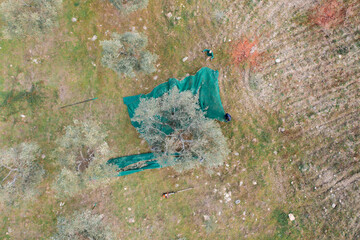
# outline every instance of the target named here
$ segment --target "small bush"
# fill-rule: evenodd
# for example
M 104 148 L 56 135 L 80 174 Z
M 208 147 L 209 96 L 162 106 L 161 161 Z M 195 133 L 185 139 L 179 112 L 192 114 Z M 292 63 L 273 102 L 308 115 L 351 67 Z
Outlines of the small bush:
M 39 156 L 40 150 L 37 144 L 31 143 L 23 143 L 13 148 L 3 149 L 0 152 L 0 200 L 7 203 L 11 203 L 20 198 L 25 199 L 33 197 L 37 192 L 35 188 L 41 182 L 44 171 L 42 167 L 35 162 Z
M 74 120 L 74 126 L 68 126 L 65 128 L 66 132 L 61 138 L 57 140 L 58 148 L 54 151 L 54 156 L 62 168 L 60 173 L 53 185 L 54 189 L 57 191 L 58 195 L 67 195 L 71 196 L 79 191 L 88 187 L 96 187 L 106 182 L 109 178 L 117 175 L 116 168 L 115 166 L 107 165 L 106 163 L 109 158 L 110 151 L 105 139 L 107 135 L 97 122 L 93 121 L 79 122 Z
M 141 72 L 147 74 L 154 72 L 156 69 L 154 65 L 158 57 L 157 55 L 151 53 L 144 48 L 147 46 L 147 36 L 137 33 L 128 32 L 121 35 L 113 32 L 111 40 L 106 40 L 101 42 L 101 46 L 103 47 L 103 51 L 102 64 L 118 73 L 120 75 L 124 74 L 127 76 L 133 77 L 137 74 L 134 73 Z
M 114 235 L 109 227 L 106 226 L 103 221 L 103 215 L 92 214 L 90 210 L 86 210 L 88 211 L 74 213 L 70 218 L 66 218 L 62 217 L 58 218 L 57 229 L 57 233 L 51 238 L 54 240 L 82 240 L 87 239 L 106 240 L 110 240 L 115 239 Z
M 148 3 L 148 0 L 109 0 L 116 8 L 120 10 L 120 12 L 125 13 L 123 14 L 128 14 L 137 10 L 139 10 L 147 7 Z
M 29 35 L 36 35 L 43 34 L 48 32 L 56 25 L 57 21 L 57 17 L 58 11 L 62 4 L 62 0 L 7 0 L 0 5 L 0 13 L 2 17 L 5 24 L 4 26 L 3 33 L 6 38 L 23 37 Z

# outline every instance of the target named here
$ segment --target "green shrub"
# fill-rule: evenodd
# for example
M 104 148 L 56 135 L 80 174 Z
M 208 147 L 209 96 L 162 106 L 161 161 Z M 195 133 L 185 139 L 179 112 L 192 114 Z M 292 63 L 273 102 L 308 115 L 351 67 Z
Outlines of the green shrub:
M 106 163 L 110 155 L 110 151 L 105 139 L 107 135 L 97 122 L 93 121 L 86 121 L 84 122 L 74 121 L 74 125 L 65 127 L 66 133 L 57 140 L 58 147 L 54 153 L 54 157 L 61 167 L 61 171 L 53 185 L 54 188 L 59 196 L 66 195 L 70 196 L 87 187 L 93 188 L 105 183 L 109 180 L 109 177 L 117 176 L 116 168 L 115 166 L 107 165 Z
M 104 216 L 100 215 L 92 214 L 90 210 L 86 210 L 88 211 L 74 213 L 71 217 L 67 218 L 62 217 L 58 218 L 57 229 L 57 233 L 53 236 L 52 240 L 85 240 L 83 239 L 110 240 L 115 239 L 114 235 L 109 227 L 107 227 L 103 221 Z
M 133 12 L 140 9 L 146 8 L 148 4 L 148 0 L 109 0 L 113 5 L 123 13 L 126 14 Z
M 0 154 L 0 200 L 7 203 L 11 203 L 20 198 L 25 199 L 30 198 L 36 195 L 36 186 L 41 182 L 44 172 L 43 168 L 35 162 L 39 158 L 40 150 L 37 144 L 31 143 L 21 143 L 13 148 L 1 149 Z
M 151 53 L 145 49 L 147 45 L 147 36 L 137 33 L 127 32 L 123 34 L 112 33 L 112 40 L 106 40 L 101 42 L 101 46 L 103 47 L 103 51 L 102 64 L 118 73 L 120 75 L 124 74 L 127 76 L 134 77 L 136 72 L 141 72 L 147 74 L 154 72 L 156 69 L 154 65 L 158 57 L 157 55 Z
M 178 171 L 187 170 L 200 165 L 207 167 L 214 167 L 222 164 L 229 152 L 226 140 L 218 124 L 213 120 L 206 118 L 204 113 L 199 106 L 199 100 L 197 95 L 194 96 L 190 91 L 181 92 L 175 87 L 169 92 L 158 98 L 142 99 L 131 120 L 140 124 L 139 131 L 141 135 L 149 144 L 152 150 L 162 164 L 173 166 Z
M 46 33 L 50 31 L 57 23 L 57 17 L 58 11 L 62 4 L 62 0 L 7 0 L 0 5 L 0 13 L 2 16 L 4 22 L 4 26 L 3 33 L 6 38 L 23 37 L 29 35 L 37 35 Z

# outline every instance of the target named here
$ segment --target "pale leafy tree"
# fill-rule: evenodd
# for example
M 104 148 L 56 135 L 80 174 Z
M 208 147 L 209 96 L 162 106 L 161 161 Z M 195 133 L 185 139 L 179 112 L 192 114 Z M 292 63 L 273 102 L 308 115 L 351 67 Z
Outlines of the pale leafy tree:
M 36 162 L 39 158 L 40 150 L 37 144 L 33 143 L 22 143 L 12 148 L 2 149 L 0 152 L 0 198 L 3 202 L 12 203 L 19 199 L 28 199 L 36 195 L 37 192 L 36 187 L 41 181 L 44 174 L 44 169 Z
M 75 212 L 71 217 L 67 218 L 62 217 L 58 218 L 57 229 L 57 233 L 51 238 L 54 240 L 111 240 L 116 239 L 112 231 L 104 222 L 104 215 L 93 214 L 90 210 L 87 210 L 83 212 Z
M 110 149 L 105 139 L 107 135 L 98 122 L 89 120 L 82 122 L 75 120 L 73 125 L 65 127 L 65 134 L 57 140 L 58 147 L 54 153 L 54 157 L 61 167 L 61 171 L 53 185 L 59 196 L 66 195 L 72 195 L 85 188 L 90 187 L 96 187 L 109 181 L 109 177 L 117 176 L 116 168 L 117 167 L 105 164 L 110 157 Z
M 102 64 L 118 73 L 119 75 L 123 74 L 130 77 L 134 77 L 138 73 L 143 73 L 148 74 L 157 70 L 154 65 L 158 57 L 157 55 L 151 53 L 145 49 L 147 45 L 147 37 L 142 34 L 134 32 L 127 32 L 123 34 L 112 33 L 112 39 L 103 41 L 100 43 L 103 49 Z
M 29 35 L 33 35 L 37 36 L 49 32 L 57 23 L 57 18 L 58 12 L 62 4 L 62 0 L 7 0 L 0 4 L 0 13 L 4 22 L 3 31 L 4 36 L 8 38 L 19 37 L 23 37 Z
M 109 0 L 113 5 L 123 13 L 126 14 L 133 12 L 140 9 L 146 8 L 148 4 L 148 0 Z
M 214 167 L 222 164 L 229 152 L 226 140 L 218 124 L 213 120 L 205 117 L 205 112 L 200 109 L 198 95 L 194 95 L 189 91 L 180 92 L 175 86 L 171 91 L 158 98 L 142 99 L 136 111 L 132 121 L 139 123 L 140 127 L 138 129 L 141 135 L 149 144 L 152 150 L 162 164 L 173 166 L 177 171 L 187 170 L 200 165 L 207 167 Z

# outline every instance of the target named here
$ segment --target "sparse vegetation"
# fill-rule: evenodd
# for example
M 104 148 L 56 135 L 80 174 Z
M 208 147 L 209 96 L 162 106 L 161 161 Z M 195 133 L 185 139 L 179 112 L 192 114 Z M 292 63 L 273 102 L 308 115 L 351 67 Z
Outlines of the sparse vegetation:
M 218 124 L 213 120 L 206 118 L 204 113 L 200 108 L 198 101 L 198 95 L 194 95 L 189 91 L 179 92 L 178 88 L 174 87 L 171 91 L 158 98 L 142 99 L 136 111 L 132 121 L 139 123 L 140 127 L 138 129 L 141 135 L 149 144 L 152 150 L 164 165 L 173 166 L 177 171 L 188 170 L 200 165 L 208 167 L 215 167 L 221 165 L 229 152 L 226 141 Z
M 125 14 L 129 14 L 130 13 L 147 7 L 148 3 L 148 0 L 109 0 L 119 11 Z
M 37 192 L 36 187 L 41 181 L 44 174 L 43 168 L 38 164 L 38 160 L 40 157 L 40 150 L 38 145 L 34 143 L 23 143 L 11 148 L 1 149 L 0 154 L 0 198 L 2 202 L 11 203 L 20 199 L 28 199 L 35 196 Z
M 71 216 L 67 218 L 59 217 L 57 221 L 57 233 L 51 238 L 54 240 L 70 240 L 68 239 L 77 240 L 91 239 L 102 240 L 112 240 L 116 239 L 112 231 L 103 221 L 104 215 L 93 214 L 90 210 L 87 210 L 82 212 L 76 212 Z
M 60 8 L 62 4 L 62 0 L 7 0 L 0 4 L 0 13 L 2 16 L 5 24 L 3 28 L 3 33 L 5 37 L 9 38 L 31 36 L 36 37 L 43 34 L 48 33 L 53 27 L 57 25 L 57 15 Z
M 101 46 L 103 47 L 103 51 L 102 64 L 118 73 L 119 75 L 123 74 L 130 77 L 134 77 L 136 73 L 141 72 L 147 74 L 154 72 L 156 69 L 154 65 L 157 59 L 157 55 L 151 53 L 145 49 L 147 45 L 147 38 L 145 35 L 138 33 L 128 32 L 123 34 L 112 33 L 112 40 L 106 40 L 101 42 Z
M 109 180 L 107 178 L 116 176 L 116 168 L 106 164 L 106 163 L 110 156 L 110 150 L 105 139 L 107 135 L 106 133 L 96 121 L 90 121 L 80 122 L 75 120 L 73 125 L 65 127 L 65 134 L 57 140 L 58 147 L 54 153 L 54 157 L 60 165 L 61 171 L 53 185 L 56 190 L 59 196 L 76 194 L 79 190 L 86 188 L 96 187 Z

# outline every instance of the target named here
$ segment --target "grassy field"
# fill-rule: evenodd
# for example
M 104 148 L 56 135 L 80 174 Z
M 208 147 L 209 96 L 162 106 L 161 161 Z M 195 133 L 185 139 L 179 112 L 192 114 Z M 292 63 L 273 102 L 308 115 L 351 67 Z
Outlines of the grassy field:
M 93 211 L 104 215 L 106 222 L 121 239 L 360 239 L 360 166 L 359 162 L 360 106 L 360 4 L 357 0 L 330 1 L 290 0 L 267 1 L 253 0 L 234 1 L 164 0 L 160 1 L 150 0 L 147 8 L 123 17 L 107 0 L 64 0 L 58 25 L 51 34 L 38 38 L 29 37 L 17 40 L 0 39 L 0 147 L 9 147 L 25 141 L 37 141 L 46 157 L 40 161 L 46 171 L 46 176 L 39 188 L 41 195 L 34 201 L 20 203 L 11 207 L 0 204 L 0 239 L 49 239 L 56 230 L 56 218 L 84 209 L 90 209 L 97 203 Z M 56 198 L 50 186 L 60 170 L 51 156 L 57 138 L 63 134 L 63 128 L 76 120 L 95 118 L 109 131 L 107 140 L 115 157 L 147 152 L 148 148 L 131 125 L 126 108 L 122 101 L 123 97 L 147 92 L 170 77 L 181 79 L 188 74 L 195 74 L 203 65 L 220 71 L 219 82 L 224 109 L 234 117 L 230 123 L 220 123 L 232 151 L 224 166 L 213 170 L 197 169 L 179 174 L 168 168 L 146 171 L 112 180 L 110 184 L 92 191 L 84 192 L 70 199 Z M 135 78 L 121 78 L 114 72 L 101 66 L 101 48 L 99 41 L 109 39 L 112 32 L 121 33 L 135 30 L 146 34 L 149 39 L 148 50 L 159 55 L 156 72 L 150 75 L 139 75 Z M 163 192 L 181 189 L 194 186 L 193 190 L 177 194 L 168 199 L 160 198 Z M 96 101 L 59 110 L 60 106 L 98 96 Z M 212 48 L 215 54 L 214 61 L 207 62 L 201 52 L 205 48 Z M 242 56 L 235 65 L 231 56 L 236 47 Z M 291 212 L 295 217 L 295 222 L 288 219 Z M 336 9 L 330 7 L 328 2 L 334 2 Z M 97 40 L 90 40 L 96 34 Z M 165 16 L 171 11 L 172 17 Z

